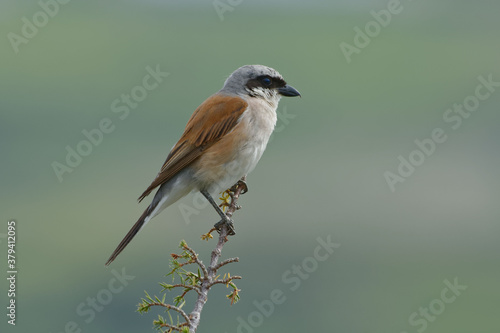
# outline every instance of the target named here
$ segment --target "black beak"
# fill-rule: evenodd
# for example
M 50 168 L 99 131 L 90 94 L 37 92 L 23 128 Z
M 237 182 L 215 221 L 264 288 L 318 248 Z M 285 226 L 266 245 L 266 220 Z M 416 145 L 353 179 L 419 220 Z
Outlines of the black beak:
M 280 94 L 287 97 L 301 96 L 301 94 L 296 89 L 289 85 L 284 85 L 286 86 L 277 89 L 279 94 Z

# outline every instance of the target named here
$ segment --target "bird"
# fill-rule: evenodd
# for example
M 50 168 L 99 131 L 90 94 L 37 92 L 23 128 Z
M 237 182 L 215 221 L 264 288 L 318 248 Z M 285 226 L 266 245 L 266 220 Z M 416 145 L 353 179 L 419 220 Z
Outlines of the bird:
M 152 201 L 111 255 L 105 265 L 110 265 L 136 235 L 149 221 L 163 210 L 191 192 L 200 191 L 221 217 L 220 223 L 227 223 L 232 227 L 232 222 L 222 211 L 212 197 L 231 187 L 255 168 L 265 149 L 277 122 L 277 107 L 282 96 L 288 97 L 301 96 L 298 90 L 288 84 L 279 72 L 272 68 L 262 65 L 244 65 L 230 74 L 219 91 L 206 99 L 192 114 L 181 137 L 171 150 L 159 172 L 147 189 L 141 194 L 138 200 L 140 202 L 157 189 Z

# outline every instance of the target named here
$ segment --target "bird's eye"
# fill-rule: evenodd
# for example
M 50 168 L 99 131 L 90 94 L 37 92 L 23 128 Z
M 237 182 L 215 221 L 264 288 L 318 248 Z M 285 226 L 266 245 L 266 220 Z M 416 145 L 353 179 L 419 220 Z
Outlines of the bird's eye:
M 272 81 L 271 78 L 267 77 L 264 77 L 261 79 L 261 83 L 265 86 L 267 87 L 271 85 Z

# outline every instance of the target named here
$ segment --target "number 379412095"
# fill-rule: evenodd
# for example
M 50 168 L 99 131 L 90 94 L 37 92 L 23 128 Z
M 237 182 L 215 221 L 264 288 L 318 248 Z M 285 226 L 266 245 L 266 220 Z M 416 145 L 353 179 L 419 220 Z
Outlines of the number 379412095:
M 16 235 L 16 222 L 14 221 L 9 221 L 8 224 L 8 240 L 7 238 L 8 244 L 8 263 L 9 267 L 11 267 L 15 266 L 15 258 L 14 253 L 15 255 Z

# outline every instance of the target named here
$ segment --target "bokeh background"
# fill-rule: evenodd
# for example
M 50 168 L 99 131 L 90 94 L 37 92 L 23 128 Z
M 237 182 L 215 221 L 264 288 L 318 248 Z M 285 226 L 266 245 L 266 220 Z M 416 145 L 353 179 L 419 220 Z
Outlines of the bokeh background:
M 155 313 L 140 315 L 134 311 L 145 290 L 157 295 L 168 268 L 169 256 L 184 238 L 206 261 L 214 244 L 198 239 L 218 218 L 208 207 L 185 219 L 180 208 L 196 205 L 191 195 L 163 212 L 144 229 L 109 269 L 102 264 L 147 205 L 135 201 L 156 174 L 193 110 L 207 97 L 219 89 L 227 76 L 240 65 L 257 63 L 275 67 L 304 97 L 281 100 L 278 129 L 257 169 L 249 177 L 250 192 L 240 199 L 243 209 L 235 215 L 237 233 L 225 247 L 223 256 L 241 258 L 227 270 L 245 278 L 237 283 L 243 300 L 230 307 L 224 286 L 211 291 L 198 332 L 455 332 L 498 332 L 499 326 L 500 170 L 500 87 L 455 130 L 442 119 L 446 110 L 474 93 L 481 75 L 500 82 L 499 3 L 495 1 L 401 1 L 402 10 L 348 63 L 339 46 L 343 42 L 353 44 L 355 30 L 374 20 L 369 11 L 386 9 L 390 1 L 221 1 L 227 10 L 220 17 L 212 1 L 70 1 L 15 53 L 7 34 L 22 34 L 23 16 L 29 20 L 42 9 L 37 2 L 8 0 L 0 2 L 0 127 L 2 270 L 6 272 L 6 223 L 12 219 L 17 220 L 17 326 L 8 325 L 2 312 L 1 332 L 152 332 Z M 434 128 L 442 128 L 448 137 L 393 193 L 384 178 L 385 171 L 397 173 L 399 155 L 407 158 L 417 147 L 413 140 L 429 138 Z M 53 162 L 65 163 L 67 145 L 74 149 L 84 138 L 81 130 L 93 130 L 106 117 L 115 126 L 81 163 L 59 181 L 52 167 Z M 148 70 L 157 66 L 170 75 L 122 120 L 111 108 L 113 101 L 140 84 Z M 319 236 L 341 244 L 327 260 L 319 263 L 295 291 L 282 275 L 313 257 Z M 255 302 L 267 300 L 274 289 L 282 290 L 287 300 L 259 323 Z M 439 308 L 442 290 L 455 279 L 467 288 L 451 303 Z M 105 298 L 114 270 L 133 277 L 121 291 Z M 432 305 L 439 314 L 412 326 L 410 316 Z M 6 278 L 1 281 L 2 309 L 7 305 Z M 98 296 L 107 304 L 93 308 L 87 303 Z M 239 327 L 241 320 L 248 322 L 249 316 L 255 327 Z

